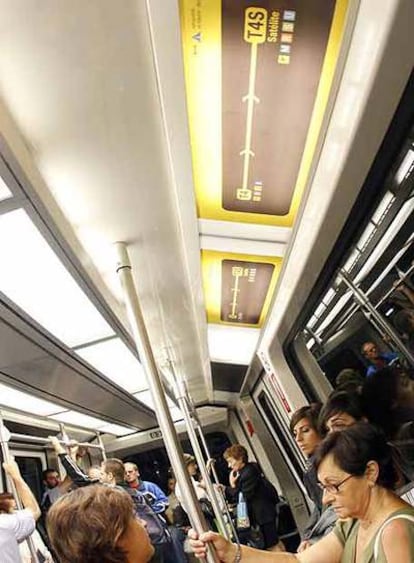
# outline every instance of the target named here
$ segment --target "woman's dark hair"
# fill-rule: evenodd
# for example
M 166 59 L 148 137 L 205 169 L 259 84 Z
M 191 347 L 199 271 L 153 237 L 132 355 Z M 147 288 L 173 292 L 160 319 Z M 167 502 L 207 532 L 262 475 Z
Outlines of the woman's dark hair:
M 14 498 L 12 494 L 8 492 L 2 492 L 4 493 L 0 493 L 0 513 L 8 513 L 10 510 L 10 501 L 14 500 Z
M 390 366 L 376 372 L 369 377 L 364 383 L 361 394 L 363 403 L 364 410 L 369 421 L 377 425 L 382 428 L 388 437 L 394 436 L 401 424 L 395 411 L 398 406 L 398 401 L 399 385 L 403 369 L 397 366 Z M 412 376 L 411 370 L 405 369 L 405 372 Z
M 318 431 L 318 420 L 320 412 L 322 407 L 322 403 L 311 403 L 311 404 L 300 408 L 294 412 L 292 416 L 289 425 L 291 431 L 293 434 L 294 428 L 299 421 L 303 419 L 306 419 L 314 430 Z
M 331 394 L 321 410 L 319 418 L 319 430 L 323 436 L 327 431 L 326 424 L 331 417 L 340 413 L 345 413 L 353 417 L 357 421 L 361 420 L 365 415 L 359 393 L 355 392 L 341 390 L 339 391 L 335 391 Z
M 331 453 L 336 464 L 344 471 L 352 475 L 363 476 L 369 461 L 376 461 L 379 467 L 379 473 L 377 481 L 378 485 L 388 489 L 392 489 L 398 478 L 394 465 L 391 446 L 387 442 L 385 436 L 381 430 L 366 422 L 359 422 L 342 431 L 329 434 L 318 447 L 315 453 L 315 465 L 317 470 L 325 457 Z

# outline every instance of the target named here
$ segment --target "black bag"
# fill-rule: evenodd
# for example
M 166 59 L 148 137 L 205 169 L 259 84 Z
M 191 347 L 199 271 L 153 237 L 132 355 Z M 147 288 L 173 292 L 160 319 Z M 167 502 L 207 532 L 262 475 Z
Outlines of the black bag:
M 166 522 L 158 515 L 154 511 L 147 503 L 143 494 L 136 490 L 131 488 L 125 488 L 121 487 L 123 491 L 127 491 L 133 500 L 135 516 L 140 519 L 144 520 L 146 523 L 146 528 L 152 544 L 157 545 L 168 542 L 170 538 L 166 526 Z

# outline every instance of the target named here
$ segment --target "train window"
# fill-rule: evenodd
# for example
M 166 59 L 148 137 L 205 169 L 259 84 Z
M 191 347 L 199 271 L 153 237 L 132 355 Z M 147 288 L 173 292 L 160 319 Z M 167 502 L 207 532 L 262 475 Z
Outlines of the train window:
M 168 456 L 165 448 L 158 448 L 128 456 L 126 460 L 137 464 L 142 479 L 152 481 L 159 485 L 162 489 L 167 490 L 167 483 L 169 475 L 170 464 Z M 231 443 L 227 435 L 221 432 L 214 432 L 205 435 L 210 454 L 216 461 L 216 469 L 220 482 L 224 484 L 228 484 L 228 473 L 227 464 L 222 456 L 225 450 Z M 184 452 L 192 453 L 192 449 L 188 440 L 184 440 L 182 444 Z
M 45 466 L 45 462 L 44 455 L 35 453 L 31 454 L 30 453 L 22 455 L 22 452 L 14 452 L 15 461 L 18 465 L 23 478 L 30 488 L 39 503 L 41 502 L 43 490 L 42 473 Z
M 298 457 L 298 452 L 292 439 L 287 439 L 282 429 L 283 425 L 277 419 L 274 411 L 265 392 L 262 392 L 258 398 L 259 403 L 265 413 L 267 420 L 276 436 L 284 452 L 286 453 L 289 460 L 292 464 L 295 470 L 295 474 L 298 476 L 302 475 L 304 469 Z
M 397 362 L 404 366 L 414 367 L 414 128 L 413 125 L 401 142 L 398 154 L 391 163 L 377 188 L 377 200 L 364 224 L 357 229 L 356 237 L 324 291 L 320 300 L 308 316 L 301 332 L 307 347 L 314 356 L 333 387 L 354 375 L 349 371 L 345 376 L 343 370 L 350 370 L 363 381 L 365 376 L 390 363 Z

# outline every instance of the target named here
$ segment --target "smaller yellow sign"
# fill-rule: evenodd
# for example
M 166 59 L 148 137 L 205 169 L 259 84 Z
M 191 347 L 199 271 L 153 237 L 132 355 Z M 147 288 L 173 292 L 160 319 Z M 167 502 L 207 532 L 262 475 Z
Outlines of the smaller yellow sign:
M 244 255 L 203 250 L 201 254 L 203 281 L 207 313 L 209 323 L 256 327 L 261 327 L 266 317 L 281 267 L 282 257 L 273 257 Z

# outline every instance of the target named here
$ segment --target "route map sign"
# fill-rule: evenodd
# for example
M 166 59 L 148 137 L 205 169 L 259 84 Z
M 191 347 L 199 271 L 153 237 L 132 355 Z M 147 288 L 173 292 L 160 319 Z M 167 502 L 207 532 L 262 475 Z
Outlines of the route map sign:
M 314 0 L 307 2 L 296 0 L 181 0 L 182 35 L 193 164 L 199 214 L 202 218 L 258 223 L 291 227 L 307 180 L 333 78 L 340 47 L 348 0 Z
M 204 290 L 208 319 L 209 323 L 229 324 L 256 327 L 260 327 L 265 319 L 276 282 L 281 268 L 282 258 L 276 257 L 250 256 L 202 250 L 202 266 Z

